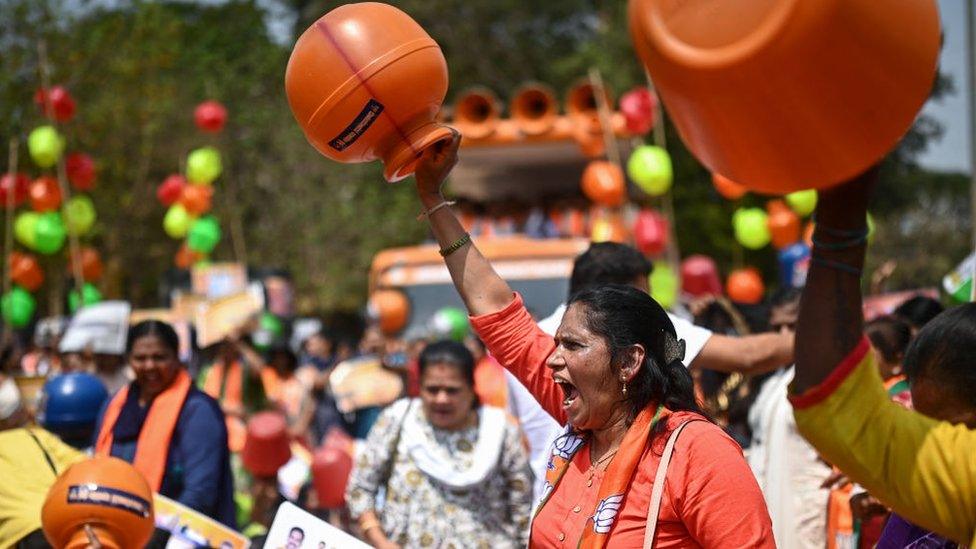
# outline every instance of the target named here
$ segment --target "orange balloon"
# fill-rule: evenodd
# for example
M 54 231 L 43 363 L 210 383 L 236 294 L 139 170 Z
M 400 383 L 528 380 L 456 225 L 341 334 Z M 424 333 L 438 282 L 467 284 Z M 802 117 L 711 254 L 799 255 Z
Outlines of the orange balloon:
M 750 268 L 734 270 L 729 276 L 726 283 L 726 292 L 729 298 L 736 302 L 748 304 L 756 304 L 762 301 L 765 291 L 765 287 L 760 273 L 754 268 Z
M 104 549 L 122 549 L 145 546 L 154 531 L 153 493 L 143 476 L 129 463 L 115 457 L 96 457 L 73 464 L 59 476 L 49 490 L 41 511 L 43 533 L 50 544 L 61 549 L 83 549 L 89 547 L 88 531 L 94 534 Z
M 760 0 L 716 1 L 630 0 L 628 16 L 633 42 L 686 146 L 706 166 L 752 189 L 776 194 L 833 185 L 865 171 L 892 148 L 908 130 L 932 89 L 942 39 L 936 0 L 881 2 L 874 0 L 850 0 L 819 2 Z
M 62 197 L 58 181 L 54 177 L 48 176 L 41 176 L 32 182 L 29 189 L 29 196 L 32 209 L 39 212 L 54 211 L 58 209 L 62 201 Z
M 718 193 L 725 198 L 731 200 L 736 200 L 741 198 L 749 191 L 746 187 L 735 182 L 717 173 L 712 173 L 712 179 L 713 185 Z
M 617 165 L 608 161 L 601 161 L 591 161 L 584 171 L 582 179 L 582 190 L 589 199 L 598 204 L 613 207 L 622 205 L 626 198 L 626 186 L 623 172 Z
M 32 255 L 12 252 L 8 258 L 11 280 L 28 291 L 33 292 L 40 288 L 44 281 L 44 274 L 36 258 Z
M 405 294 L 399 290 L 383 289 L 375 292 L 369 297 L 368 308 L 370 316 L 377 319 L 381 330 L 388 335 L 396 334 L 405 326 L 409 317 L 409 302 Z
M 81 264 L 82 277 L 85 281 L 92 282 L 100 280 L 103 274 L 104 267 L 99 252 L 93 248 L 85 246 L 80 249 L 78 254 Z M 69 260 L 68 265 L 69 273 L 74 273 L 74 258 L 69 252 Z
M 182 190 L 179 202 L 191 216 L 199 216 L 209 211 L 212 207 L 213 187 L 209 185 L 185 185 Z
M 407 14 L 387 4 L 367 2 L 338 6 L 311 25 L 297 40 L 286 68 L 285 87 L 291 109 L 309 141 L 325 156 L 340 162 L 364 162 L 382 158 L 385 165 L 384 176 L 389 181 L 397 181 L 413 174 L 420 151 L 452 135 L 449 129 L 436 123 L 435 119 L 448 88 L 448 73 L 445 59 L 436 42 Z
M 181 269 L 189 269 L 194 264 L 204 258 L 204 255 L 191 249 L 184 243 L 177 252 L 174 259 L 174 264 Z
M 800 219 L 782 200 L 772 200 L 767 205 L 768 218 L 767 223 L 770 232 L 772 244 L 778 249 L 781 249 L 795 243 L 800 239 L 801 223 Z

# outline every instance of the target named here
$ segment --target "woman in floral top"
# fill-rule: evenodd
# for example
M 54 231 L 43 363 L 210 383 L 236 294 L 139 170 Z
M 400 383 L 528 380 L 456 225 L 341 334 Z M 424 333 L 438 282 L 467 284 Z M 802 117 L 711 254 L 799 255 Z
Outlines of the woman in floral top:
M 531 475 L 518 427 L 498 408 L 480 405 L 474 392 L 474 359 L 462 344 L 445 341 L 429 345 L 420 356 L 421 398 L 401 400 L 388 407 L 380 416 L 360 450 L 347 489 L 347 500 L 353 518 L 357 519 L 364 538 L 376 547 L 519 547 L 525 545 L 531 506 Z

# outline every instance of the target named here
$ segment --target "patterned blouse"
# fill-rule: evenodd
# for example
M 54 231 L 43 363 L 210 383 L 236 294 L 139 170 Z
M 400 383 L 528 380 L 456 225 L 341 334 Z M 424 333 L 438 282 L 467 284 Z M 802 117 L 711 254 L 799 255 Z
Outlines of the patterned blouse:
M 390 540 L 404 547 L 483 548 L 512 548 L 526 546 L 532 499 L 532 479 L 527 457 L 518 427 L 513 423 L 506 423 L 499 463 L 483 483 L 470 490 L 454 490 L 423 474 L 407 453 L 404 438 L 399 440 L 394 467 L 387 483 L 384 477 L 394 440 L 403 420 L 391 405 L 383 411 L 364 442 L 357 448 L 357 458 L 347 488 L 347 500 L 351 515 L 355 518 L 370 510 L 376 510 L 385 533 Z M 462 470 L 469 468 L 474 460 L 479 430 L 476 425 L 459 431 L 446 431 L 434 428 L 425 420 L 419 400 L 406 410 L 421 419 L 426 433 L 446 459 Z M 382 510 L 377 506 L 378 492 L 389 489 Z

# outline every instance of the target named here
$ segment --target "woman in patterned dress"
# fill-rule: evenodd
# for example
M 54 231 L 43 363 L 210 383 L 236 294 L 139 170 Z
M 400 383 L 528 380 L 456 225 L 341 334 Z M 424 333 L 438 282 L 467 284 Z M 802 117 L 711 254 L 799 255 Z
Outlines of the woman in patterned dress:
M 474 392 L 474 358 L 463 345 L 449 340 L 430 344 L 420 355 L 421 398 L 400 400 L 383 411 L 360 450 L 347 488 L 347 501 L 353 518 L 358 520 L 363 537 L 375 547 L 482 547 L 503 548 L 525 546 L 531 503 L 531 472 L 518 428 L 501 409 L 480 405 Z

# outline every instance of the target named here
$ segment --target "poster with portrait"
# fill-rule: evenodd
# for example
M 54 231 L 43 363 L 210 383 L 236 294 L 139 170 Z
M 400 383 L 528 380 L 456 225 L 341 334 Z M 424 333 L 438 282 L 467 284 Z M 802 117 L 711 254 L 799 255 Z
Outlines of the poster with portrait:
M 156 527 L 171 533 L 166 548 L 170 549 L 197 548 L 202 547 L 224 549 L 248 549 L 251 541 L 245 536 L 210 518 L 175 501 L 157 493 L 153 500 Z
M 280 505 L 266 539 L 264 547 L 270 549 L 368 549 L 370 546 L 337 528 L 292 504 L 287 502 Z

